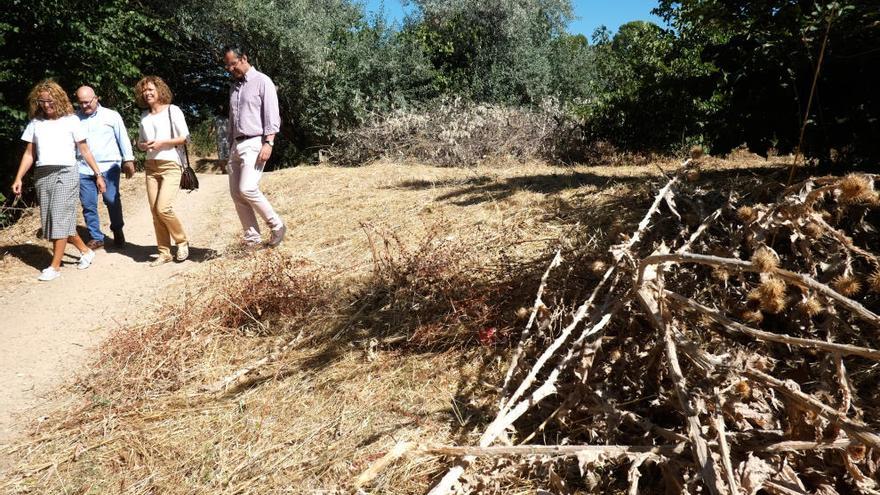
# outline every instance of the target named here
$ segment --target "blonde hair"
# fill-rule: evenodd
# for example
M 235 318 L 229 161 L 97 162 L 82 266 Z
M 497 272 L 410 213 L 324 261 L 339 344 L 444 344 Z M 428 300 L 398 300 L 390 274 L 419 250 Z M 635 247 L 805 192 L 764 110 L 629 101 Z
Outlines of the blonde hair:
M 41 93 L 46 92 L 54 102 L 55 112 L 55 118 L 60 118 L 74 113 L 73 107 L 67 95 L 57 82 L 51 79 L 44 79 L 36 84 L 29 93 L 28 98 L 28 116 L 30 119 L 39 118 L 48 118 L 38 102 Z
M 157 100 L 159 104 L 170 104 L 172 101 L 173 95 L 170 89 L 163 79 L 157 76 L 145 76 L 137 82 L 134 89 L 136 102 L 140 108 L 148 108 L 149 106 L 143 98 L 143 90 L 148 83 L 152 83 L 155 87 L 157 92 Z

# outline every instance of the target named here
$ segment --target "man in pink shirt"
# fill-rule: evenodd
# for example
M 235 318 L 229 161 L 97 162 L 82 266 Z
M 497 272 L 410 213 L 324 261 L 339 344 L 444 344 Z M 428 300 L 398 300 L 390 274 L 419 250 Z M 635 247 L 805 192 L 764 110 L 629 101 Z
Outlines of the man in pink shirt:
M 228 46 L 223 49 L 225 67 L 233 77 L 230 95 L 228 134 L 230 146 L 228 165 L 230 192 L 244 231 L 244 241 L 247 246 L 259 246 L 262 240 L 256 215 L 259 214 L 272 230 L 267 245 L 276 247 L 284 238 L 286 227 L 258 187 L 265 164 L 270 157 L 274 146 L 274 139 L 280 128 L 281 123 L 276 89 L 271 79 L 250 65 L 246 51 L 236 46 Z

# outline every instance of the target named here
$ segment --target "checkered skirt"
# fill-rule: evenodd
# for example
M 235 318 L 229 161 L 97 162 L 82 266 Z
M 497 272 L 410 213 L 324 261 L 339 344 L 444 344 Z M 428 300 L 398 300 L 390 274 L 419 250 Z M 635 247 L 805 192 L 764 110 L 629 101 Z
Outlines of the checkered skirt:
M 77 210 L 79 199 L 79 177 L 77 167 L 73 166 L 59 166 L 46 165 L 35 167 L 35 186 L 40 206 L 40 212 L 43 237 L 51 240 L 64 238 L 76 234 Z

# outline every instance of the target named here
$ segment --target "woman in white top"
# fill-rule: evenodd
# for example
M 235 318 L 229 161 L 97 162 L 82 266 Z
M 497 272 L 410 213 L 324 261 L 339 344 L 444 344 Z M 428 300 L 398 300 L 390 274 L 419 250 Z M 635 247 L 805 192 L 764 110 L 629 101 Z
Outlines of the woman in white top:
M 173 211 L 173 201 L 179 188 L 182 160 L 179 147 L 185 143 L 189 133 L 183 114 L 179 107 L 171 104 L 172 94 L 166 83 L 158 76 L 146 76 L 139 81 L 135 87 L 135 95 L 138 106 L 147 109 L 142 114 L 140 122 L 138 148 L 148 154 L 145 164 L 147 193 L 157 240 L 158 256 L 150 266 L 158 266 L 174 260 L 171 254 L 171 238 L 177 246 L 176 260 L 181 262 L 188 257 L 188 240 L 182 224 Z
M 43 237 L 53 241 L 53 256 L 50 266 L 43 270 L 38 281 L 52 281 L 60 276 L 61 262 L 69 241 L 82 253 L 77 268 L 84 269 L 91 265 L 95 257 L 95 252 L 86 246 L 76 231 L 77 211 L 79 195 L 79 176 L 76 155 L 77 149 L 88 165 L 94 171 L 98 190 L 103 193 L 107 186 L 86 142 L 86 134 L 64 90 L 54 80 L 48 79 L 40 82 L 32 89 L 28 97 L 28 115 L 30 120 L 22 136 L 23 141 L 27 142 L 12 189 L 16 197 L 22 194 L 22 179 L 35 162 L 35 188 L 40 206 L 41 222 Z

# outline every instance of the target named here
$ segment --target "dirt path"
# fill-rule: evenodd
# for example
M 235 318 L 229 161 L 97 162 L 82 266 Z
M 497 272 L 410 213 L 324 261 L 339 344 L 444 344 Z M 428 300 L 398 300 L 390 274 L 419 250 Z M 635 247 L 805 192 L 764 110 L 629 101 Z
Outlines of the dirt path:
M 110 241 L 106 251 L 100 250 L 92 267 L 82 271 L 76 269 L 77 249 L 69 247 L 65 258 L 62 277 L 49 283 L 38 282 L 36 278 L 49 261 L 48 243 L 31 236 L 28 243 L 0 244 L 0 252 L 13 257 L 12 263 L 5 263 L 0 291 L 0 414 L 0 443 L 4 443 L 23 430 L 23 424 L 38 415 L 38 407 L 53 388 L 85 369 L 88 350 L 100 342 L 113 328 L 139 319 L 158 292 L 172 283 L 178 274 L 223 251 L 238 226 L 227 192 L 227 178 L 219 175 L 200 175 L 201 189 L 193 194 L 179 193 L 175 207 L 191 239 L 191 256 L 189 261 L 152 268 L 147 265 L 155 251 L 155 236 L 143 186 L 143 176 L 139 175 L 129 181 L 123 181 L 123 198 L 128 246 L 124 251 L 114 250 Z M 102 228 L 109 233 L 106 209 L 101 205 Z

